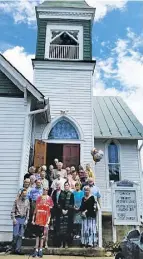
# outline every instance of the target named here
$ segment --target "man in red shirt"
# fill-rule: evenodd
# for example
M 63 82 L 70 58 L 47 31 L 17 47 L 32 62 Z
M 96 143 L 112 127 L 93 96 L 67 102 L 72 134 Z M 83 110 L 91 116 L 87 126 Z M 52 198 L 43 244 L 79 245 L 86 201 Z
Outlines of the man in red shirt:
M 42 253 L 44 239 L 45 237 L 46 231 L 45 231 L 48 227 L 50 222 L 51 212 L 50 213 L 52 206 L 53 208 L 53 202 L 50 196 L 47 195 L 48 191 L 48 189 L 44 188 L 43 191 L 43 195 L 39 197 L 38 198 L 36 201 L 36 207 L 33 216 L 32 224 L 35 225 L 35 229 L 34 233 L 36 236 L 36 249 L 33 255 L 33 257 L 38 257 L 36 256 L 43 257 L 43 251 Z

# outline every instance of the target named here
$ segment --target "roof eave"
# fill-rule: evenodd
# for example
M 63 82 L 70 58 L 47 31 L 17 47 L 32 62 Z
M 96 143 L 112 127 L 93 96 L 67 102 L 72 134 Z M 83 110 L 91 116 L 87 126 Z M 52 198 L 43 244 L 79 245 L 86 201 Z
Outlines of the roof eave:
M 129 136 L 131 137 L 117 136 L 94 136 L 94 139 L 115 139 L 130 140 L 143 140 L 143 136 L 141 137 L 137 136 L 133 137 Z

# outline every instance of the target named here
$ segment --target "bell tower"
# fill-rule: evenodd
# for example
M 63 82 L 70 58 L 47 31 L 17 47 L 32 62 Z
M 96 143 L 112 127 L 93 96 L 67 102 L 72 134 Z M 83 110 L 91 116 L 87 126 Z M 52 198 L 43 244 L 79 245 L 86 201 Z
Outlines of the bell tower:
M 92 77 L 95 65 L 95 63 L 92 59 L 92 24 L 95 13 L 95 9 L 91 7 L 83 0 L 46 0 L 36 8 L 37 24 L 38 29 L 37 34 L 37 42 L 35 59 L 33 60 L 34 74 L 34 82 L 36 87 L 43 93 L 46 98 L 49 98 L 51 117 L 51 131 L 57 121 L 62 117 L 72 124 L 73 120 L 77 131 L 81 133 L 78 140 L 72 139 L 72 133 L 71 135 L 71 139 L 63 139 L 63 142 L 68 144 L 70 143 L 74 144 L 79 143 L 80 147 L 80 163 L 83 165 L 87 163 L 92 163 L 92 158 L 90 152 L 94 144 L 92 98 Z M 59 140 L 48 140 L 48 135 L 41 133 L 41 138 L 44 142 L 44 136 L 47 136 L 45 141 L 50 142 Z M 62 142 L 61 138 L 60 143 Z

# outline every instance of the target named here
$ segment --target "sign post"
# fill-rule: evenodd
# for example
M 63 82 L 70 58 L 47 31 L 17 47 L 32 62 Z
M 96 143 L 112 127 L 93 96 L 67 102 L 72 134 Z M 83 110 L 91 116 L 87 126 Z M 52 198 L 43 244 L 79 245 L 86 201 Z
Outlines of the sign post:
M 124 181 L 117 182 L 112 184 L 112 198 L 113 196 L 112 205 L 112 220 L 113 238 L 113 242 L 116 242 L 117 238 L 116 230 L 116 226 L 119 225 L 128 226 L 126 225 L 135 226 L 139 226 L 140 224 L 140 217 L 139 202 L 139 198 L 138 185 L 135 183 L 128 181 L 124 180 Z

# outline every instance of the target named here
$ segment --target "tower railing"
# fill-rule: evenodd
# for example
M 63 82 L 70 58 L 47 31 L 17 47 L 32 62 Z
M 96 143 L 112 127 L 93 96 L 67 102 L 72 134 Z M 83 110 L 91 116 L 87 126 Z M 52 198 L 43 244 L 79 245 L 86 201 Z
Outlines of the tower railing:
M 79 45 L 59 45 L 51 44 L 49 48 L 49 59 L 53 59 L 68 60 L 78 60 L 79 58 Z

